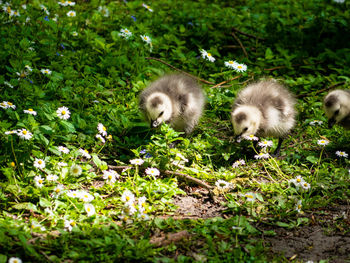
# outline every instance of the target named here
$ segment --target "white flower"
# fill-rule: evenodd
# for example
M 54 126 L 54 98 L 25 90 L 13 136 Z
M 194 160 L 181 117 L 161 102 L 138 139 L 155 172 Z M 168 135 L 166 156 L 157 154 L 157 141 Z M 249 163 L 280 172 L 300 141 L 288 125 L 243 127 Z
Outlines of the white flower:
M 79 150 L 79 154 L 80 152 L 83 156 L 84 157 L 88 159 L 91 159 L 91 155 L 89 154 L 88 150 L 80 148 Z
M 99 6 L 98 9 L 99 13 L 100 11 L 104 17 L 108 17 L 109 15 L 109 9 L 105 6 Z
M 135 207 L 134 203 L 128 202 L 126 203 L 125 204 L 124 211 L 130 215 L 134 215 L 137 211 L 136 207 Z
M 190 161 L 188 159 L 184 157 L 181 153 L 176 153 L 176 157 L 179 157 L 182 161 L 186 162 Z
M 301 183 L 301 187 L 305 190 L 309 190 L 311 186 L 310 185 L 310 184 L 304 181 L 305 182 Z
M 44 74 L 51 75 L 52 73 L 52 71 L 48 69 L 41 69 L 42 74 Z
M 58 176 L 57 175 L 49 174 L 48 174 L 46 178 L 47 182 L 48 181 L 56 182 L 58 180 Z
M 345 0 L 333 0 L 333 2 L 342 4 L 343 2 L 344 4 Z
M 156 168 L 147 168 L 145 171 L 145 172 L 147 175 L 156 176 L 160 175 L 160 173 L 158 169 Z
M 95 214 L 95 208 L 92 204 L 88 203 L 86 204 L 84 204 L 84 208 L 88 216 L 91 216 Z
M 36 221 L 33 220 L 31 224 L 31 229 L 33 229 L 33 230 L 37 228 L 38 228 L 42 231 L 45 231 L 46 229 L 46 228 Z
M 293 183 L 296 187 L 298 187 L 305 182 L 303 178 L 299 175 L 294 179 L 291 179 L 289 182 Z
M 245 200 L 249 202 L 254 202 L 256 198 L 256 194 L 252 192 L 247 192 L 249 193 L 245 193 L 243 196 L 247 199 Z
M 220 190 L 229 190 L 229 189 L 233 188 L 233 185 L 230 183 L 226 181 L 219 179 L 215 184 L 219 191 Z
M 202 56 L 202 58 L 209 60 L 210 62 L 214 62 L 215 60 L 215 58 L 211 55 L 213 54 L 209 53 L 203 49 L 201 50 L 200 51 L 200 52 Z
M 5 135 L 17 134 L 17 130 L 13 130 L 9 131 L 7 131 L 6 130 Z
M 8 262 L 9 263 L 22 263 L 22 260 L 20 258 L 16 257 L 11 257 Z
M 140 36 L 144 42 L 148 43 L 146 44 L 151 44 L 151 38 L 149 36 L 145 35 L 140 35 Z
M 122 195 L 121 198 L 122 201 L 126 203 L 134 203 L 135 199 L 135 197 L 133 193 L 129 190 L 125 190 Z
M 244 139 L 253 141 L 257 141 L 260 139 L 252 134 L 251 135 L 243 136 Z
M 228 61 L 224 63 L 226 67 L 233 69 L 237 69 L 236 68 L 238 64 L 236 61 L 229 60 L 231 61 Z
M 104 179 L 110 184 L 114 184 L 116 182 L 116 178 L 119 178 L 119 174 L 115 171 L 110 169 L 111 170 L 104 170 L 103 173 L 103 179 Z
M 93 196 L 89 193 L 85 191 L 84 191 L 80 192 L 80 194 L 79 199 L 86 203 L 87 203 L 91 202 L 94 198 L 94 196 Z
M 72 11 L 67 12 L 67 16 L 70 17 L 75 17 L 76 16 L 76 12 L 71 10 Z
M 45 179 L 43 178 L 39 175 L 40 176 L 35 176 L 34 179 L 35 185 L 40 188 L 44 186 L 43 185 Z
M 25 113 L 35 116 L 37 115 L 37 112 L 30 108 L 28 110 L 24 110 L 24 114 Z
M 346 152 L 342 151 L 336 151 L 336 155 L 340 157 L 348 158 L 348 154 Z
M 235 168 L 241 165 L 245 165 L 245 161 L 242 159 L 235 161 L 232 166 L 234 168 Z
M 78 37 L 78 32 L 74 31 L 72 32 L 72 36 L 76 37 L 77 35 Z
M 25 129 L 18 129 L 17 132 L 17 134 L 20 138 L 28 140 L 32 138 L 33 134 L 27 130 Z
M 71 166 L 70 169 L 70 174 L 74 176 L 78 176 L 81 175 L 82 171 L 82 168 L 78 165 L 75 164 Z
M 70 118 L 70 112 L 68 108 L 64 106 L 63 107 L 59 107 L 56 112 L 57 116 L 61 119 L 66 120 Z
M 295 208 L 298 213 L 300 213 L 302 208 L 302 202 L 303 201 L 299 200 L 298 201 Z
M 254 156 L 255 159 L 267 159 L 271 156 L 267 153 L 260 152 L 259 154 L 255 155 Z
M 33 163 L 34 167 L 35 167 L 39 169 L 44 169 L 46 164 L 45 165 L 45 161 L 41 159 L 35 158 L 34 165 Z
M 52 196 L 55 198 L 56 198 L 60 195 L 61 195 L 64 189 L 64 186 L 60 184 L 56 186 L 53 190 Z
M 143 211 L 142 211 L 138 214 L 138 218 L 144 220 L 149 220 L 150 218 L 148 214 L 147 215 L 146 210 Z
M 73 198 L 80 198 L 81 196 L 81 191 L 75 190 L 71 190 L 67 192 L 67 196 Z
M 325 139 L 322 139 L 317 141 L 318 145 L 325 146 L 330 143 L 329 142 L 329 141 Z
M 58 150 L 63 153 L 66 154 L 67 154 L 71 151 L 66 147 L 62 146 L 58 146 Z
M 40 8 L 48 15 L 50 15 L 50 13 L 47 8 L 43 5 L 41 3 Z
M 132 219 L 131 220 L 127 214 L 124 213 L 126 212 L 122 212 L 122 213 L 119 217 L 118 215 L 119 219 L 121 219 L 124 223 L 129 224 L 130 224 L 134 221 Z
M 25 67 L 27 70 L 31 72 L 33 70 L 29 65 L 25 65 Z
M 151 6 L 149 6 L 144 3 L 141 5 L 146 8 L 148 11 L 153 12 L 153 10 L 149 7 Z
M 66 3 L 65 1 L 66 5 L 73 6 L 77 3 L 70 1 L 66 1 Z
M 64 228 L 69 231 L 72 231 L 72 228 L 76 226 L 76 222 L 73 220 L 65 220 L 64 223 Z
M 58 165 L 59 166 L 63 167 L 69 165 L 67 163 L 63 162 L 59 162 Z
M 0 107 L 4 109 L 13 108 L 11 109 L 16 109 L 16 106 L 12 103 L 8 101 L 4 101 L 0 103 Z
M 313 126 L 318 125 L 322 125 L 323 123 L 323 121 L 315 120 L 310 122 L 309 121 L 309 125 Z
M 266 148 L 267 147 L 271 147 L 273 144 L 273 142 L 268 140 L 265 140 L 260 142 L 257 144 L 261 147 Z
M 119 35 L 127 39 L 128 39 L 132 36 L 132 32 L 126 28 L 122 29 L 121 28 Z
M 107 130 L 105 126 L 101 123 L 99 123 L 97 127 L 99 133 L 103 136 L 107 136 L 107 134 L 106 130 Z
M 145 210 L 146 206 L 146 202 L 147 198 L 144 196 L 143 196 L 139 198 L 138 201 L 138 208 L 140 212 L 146 211 Z
M 4 81 L 4 84 L 11 88 L 14 88 L 14 86 L 7 81 Z
M 99 134 L 96 134 L 96 136 L 94 136 L 104 144 L 106 142 L 104 138 Z
M 134 159 L 129 161 L 131 162 L 129 163 L 136 165 L 141 165 L 145 162 L 141 159 Z
M 245 72 L 247 70 L 247 66 L 244 64 L 239 64 L 235 65 L 235 70 L 238 72 Z
M 62 2 L 64 1 L 59 1 L 58 4 L 62 6 L 67 6 L 67 1 Z

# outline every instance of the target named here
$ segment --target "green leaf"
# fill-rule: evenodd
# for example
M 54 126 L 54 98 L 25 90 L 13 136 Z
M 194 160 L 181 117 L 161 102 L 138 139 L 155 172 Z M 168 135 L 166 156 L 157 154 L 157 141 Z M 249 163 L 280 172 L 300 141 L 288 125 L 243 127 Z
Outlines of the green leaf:
M 265 59 L 272 59 L 274 56 L 272 50 L 269 48 L 267 48 L 265 52 Z
M 50 201 L 42 197 L 41 197 L 39 202 L 40 206 L 45 207 L 51 207 L 52 205 Z
M 277 223 L 276 221 L 276 225 L 281 227 L 290 228 L 291 227 L 290 224 L 289 224 L 282 222 L 278 221 Z
M 47 125 L 43 125 L 39 127 L 39 129 L 42 133 L 51 135 L 53 133 L 53 129 L 49 126 Z
M 23 203 L 19 203 L 12 206 L 12 208 L 19 210 L 26 210 L 37 211 L 37 207 L 33 204 L 29 202 L 25 202 Z
M 306 159 L 307 160 L 312 163 L 315 164 L 318 162 L 318 158 L 314 156 L 307 156 Z

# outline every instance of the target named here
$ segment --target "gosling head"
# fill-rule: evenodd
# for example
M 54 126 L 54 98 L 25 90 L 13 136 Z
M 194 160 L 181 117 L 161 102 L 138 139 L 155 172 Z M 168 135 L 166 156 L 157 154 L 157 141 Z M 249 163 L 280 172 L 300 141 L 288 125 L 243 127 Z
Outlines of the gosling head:
M 257 108 L 253 106 L 248 105 L 244 105 L 236 108 L 231 114 L 231 120 L 234 130 L 235 135 L 240 136 L 245 136 L 254 135 L 258 132 L 260 125 L 262 116 L 260 110 Z
M 324 102 L 324 108 L 326 115 L 328 118 L 328 124 L 329 128 L 333 127 L 333 125 L 340 122 L 349 114 L 350 110 L 350 106 L 349 99 L 343 92 L 344 91 L 336 90 L 331 92 L 325 97 Z
M 172 103 L 169 97 L 165 94 L 160 92 L 156 92 L 149 96 L 146 102 L 146 108 L 148 119 L 149 119 L 151 123 L 151 127 L 158 127 L 161 123 L 165 122 L 166 123 L 170 123 L 170 120 L 172 116 Z

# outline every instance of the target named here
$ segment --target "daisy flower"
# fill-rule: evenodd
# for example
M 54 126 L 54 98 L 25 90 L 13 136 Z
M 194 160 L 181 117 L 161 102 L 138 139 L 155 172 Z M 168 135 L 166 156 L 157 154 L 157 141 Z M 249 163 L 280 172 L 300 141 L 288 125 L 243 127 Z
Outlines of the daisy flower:
M 0 107 L 4 109 L 13 108 L 11 109 L 16 109 L 16 106 L 12 103 L 8 101 L 4 101 L 0 103 Z
M 109 9 L 105 6 L 99 6 L 98 10 L 104 17 L 108 17 L 109 15 Z
M 309 125 L 313 126 L 318 125 L 322 125 L 323 123 L 323 121 L 315 120 L 310 122 L 309 121 Z
M 17 129 L 17 134 L 20 138 L 28 140 L 32 138 L 33 134 L 27 130 L 25 129 L 19 129 L 18 131 Z
M 257 141 L 260 139 L 252 134 L 251 135 L 243 136 L 244 139 L 252 141 Z
M 143 196 L 139 198 L 138 201 L 138 207 L 140 212 L 146 211 L 145 210 L 146 206 L 146 202 L 147 198 L 144 196 Z
M 110 184 L 114 184 L 116 182 L 116 178 L 119 178 L 119 174 L 113 170 L 109 169 L 111 170 L 104 170 L 103 173 L 103 179 L 104 179 Z
M 113 138 L 111 134 L 109 134 L 106 138 L 107 140 L 112 141 L 112 137 Z
M 35 185 L 40 188 L 43 187 L 44 179 L 45 178 L 43 178 L 39 175 L 40 176 L 35 176 L 34 179 Z
M 200 51 L 200 52 L 202 56 L 202 58 L 211 61 L 209 62 L 214 62 L 215 60 L 215 59 L 212 55 L 212 54 L 207 52 L 207 51 L 203 49 L 201 50 Z
M 141 165 L 145 162 L 141 159 L 132 159 L 134 160 L 130 160 L 130 163 L 134 165 Z
M 130 224 L 134 221 L 126 214 L 124 213 L 126 212 L 121 212 L 123 213 L 119 216 L 118 216 L 120 220 L 122 220 L 124 223 L 129 224 Z
M 343 2 L 344 4 L 345 0 L 333 0 L 333 2 L 342 4 Z
M 58 150 L 63 153 L 66 154 L 67 154 L 71 151 L 66 147 L 62 146 L 58 146 Z
M 254 202 L 256 198 L 256 194 L 252 192 L 249 192 L 242 195 L 246 198 L 246 201 L 250 202 Z
M 50 13 L 47 8 L 43 5 L 41 3 L 40 8 L 48 15 L 50 15 Z
M 81 194 L 81 192 L 77 190 L 71 190 L 67 192 L 67 196 L 73 198 L 80 198 Z
M 67 6 L 67 1 L 59 1 L 58 4 L 62 6 Z
M 46 178 L 47 181 L 56 182 L 58 180 L 58 176 L 57 175 L 49 174 L 48 174 Z
M 270 147 L 273 145 L 273 142 L 269 140 L 266 140 L 259 142 L 258 145 L 263 148 Z
M 8 263 L 22 263 L 22 260 L 20 258 L 16 257 L 11 257 L 8 261 Z
M 36 221 L 33 220 L 31 223 L 31 229 L 33 229 L 33 230 L 38 228 L 42 231 L 45 231 L 46 229 L 45 227 L 40 224 Z
M 76 16 L 76 12 L 71 10 L 72 11 L 67 12 L 67 16 L 70 17 L 75 17 Z
M 318 145 L 325 146 L 329 144 L 329 141 L 325 139 L 322 139 L 317 141 Z
M 149 36 L 145 35 L 140 35 L 140 36 L 144 42 L 148 43 L 146 44 L 151 44 L 151 38 Z
M 122 201 L 126 203 L 134 203 L 135 199 L 135 197 L 133 193 L 129 190 L 125 190 L 122 195 L 121 198 Z
M 247 66 L 244 64 L 239 64 L 235 65 L 235 70 L 238 72 L 245 72 L 247 70 Z
M 236 69 L 236 68 L 238 64 L 236 61 L 229 60 L 231 61 L 224 62 L 225 66 L 232 69 Z
M 255 159 L 267 159 L 271 156 L 267 153 L 260 152 L 259 154 L 255 155 L 254 156 Z
M 150 218 L 148 214 L 147 215 L 146 211 L 147 210 L 143 211 L 138 214 L 138 218 L 144 220 L 149 220 Z
M 48 69 L 41 69 L 40 72 L 41 70 L 42 74 L 51 75 L 52 73 L 52 71 Z
M 97 127 L 99 133 L 103 136 L 107 136 L 107 131 L 106 133 L 107 128 L 101 123 L 99 123 Z
M 35 116 L 37 115 L 37 112 L 30 108 L 28 110 L 24 110 L 24 114 L 25 113 Z
M 155 176 L 153 177 L 158 176 L 160 175 L 160 171 L 156 168 L 147 168 L 145 171 L 146 174 L 148 175 Z
M 45 161 L 41 159 L 35 158 L 34 165 L 33 163 L 34 167 L 35 167 L 39 169 L 44 169 L 46 164 L 45 165 Z
M 126 202 L 128 203 L 125 203 L 124 211 L 128 214 L 130 215 L 134 215 L 137 211 L 136 207 L 135 207 L 134 203 Z
M 348 154 L 346 152 L 342 151 L 336 151 L 336 155 L 340 157 L 348 158 Z
M 55 198 L 56 198 L 63 193 L 64 187 L 64 186 L 60 184 L 56 186 L 53 190 L 52 196 Z
M 67 1 L 65 2 L 68 7 L 68 5 L 71 6 L 75 6 L 76 3 L 71 1 Z
M 81 193 L 80 191 L 80 195 L 79 199 L 86 203 L 88 203 L 92 201 L 93 199 L 94 201 L 94 196 L 87 192 L 86 191 L 82 191 Z
M 119 35 L 127 39 L 128 39 L 132 36 L 132 32 L 126 28 L 122 29 L 121 28 Z
M 104 144 L 106 142 L 104 138 L 99 134 L 96 134 L 96 136 L 94 136 Z
M 79 154 L 80 152 L 83 156 L 84 157 L 88 159 L 91 159 L 91 155 L 89 154 L 88 150 L 80 148 L 79 150 Z
M 78 176 L 81 175 L 82 171 L 82 168 L 78 165 L 75 164 L 71 166 L 70 169 L 70 174 L 74 176 Z
M 309 183 L 305 182 L 304 182 L 300 184 L 303 189 L 305 190 L 309 190 L 311 186 L 310 185 Z
M 245 165 L 245 161 L 242 159 L 235 161 L 232 166 L 234 168 L 235 168 L 241 165 Z
M 221 190 L 228 190 L 232 188 L 233 186 L 232 184 L 226 181 L 219 179 L 215 184 L 218 189 Z
M 74 31 L 72 32 L 72 36 L 76 37 L 77 35 L 78 37 L 78 32 Z
M 70 118 L 70 112 L 68 108 L 64 106 L 63 107 L 59 107 L 56 112 L 57 116 L 61 119 L 66 120 Z
M 303 201 L 299 200 L 298 201 L 295 208 L 298 213 L 300 213 L 302 208 L 302 202 Z
M 151 6 L 146 5 L 148 4 L 143 3 L 142 6 L 146 8 L 148 11 L 153 12 L 153 10 L 149 7 Z
M 72 228 L 76 226 L 76 222 L 73 220 L 65 220 L 64 223 L 64 228 L 69 231 L 72 231 Z
M 89 217 L 95 214 L 95 208 L 92 204 L 88 203 L 86 204 L 84 204 L 84 208 L 86 212 Z
M 6 130 L 5 135 L 17 134 L 17 130 L 13 130 L 11 131 L 7 131 Z

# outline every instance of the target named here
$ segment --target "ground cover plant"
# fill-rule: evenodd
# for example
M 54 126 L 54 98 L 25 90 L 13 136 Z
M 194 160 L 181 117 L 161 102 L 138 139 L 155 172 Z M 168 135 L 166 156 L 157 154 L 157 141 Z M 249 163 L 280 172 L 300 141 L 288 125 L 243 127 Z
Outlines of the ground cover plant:
M 290 262 L 350 262 L 349 234 L 350 133 L 339 126 L 328 129 L 321 101 L 330 89 L 349 89 L 350 52 L 349 5 L 347 1 L 314 0 L 310 1 L 169 1 L 40 1 L 1 1 L 0 61 L 0 262 Z M 287 86 L 297 99 L 297 125 L 285 141 L 279 159 L 269 155 L 278 144 L 275 138 L 260 138 L 256 147 L 251 140 L 235 141 L 230 120 L 231 105 L 238 91 L 249 83 L 264 78 L 273 78 Z M 206 93 L 206 110 L 197 128 L 188 138 L 164 124 L 158 130 L 151 130 L 138 109 L 138 94 L 152 81 L 166 73 L 180 71 L 196 78 Z M 182 141 L 173 148 L 168 146 L 176 140 Z

